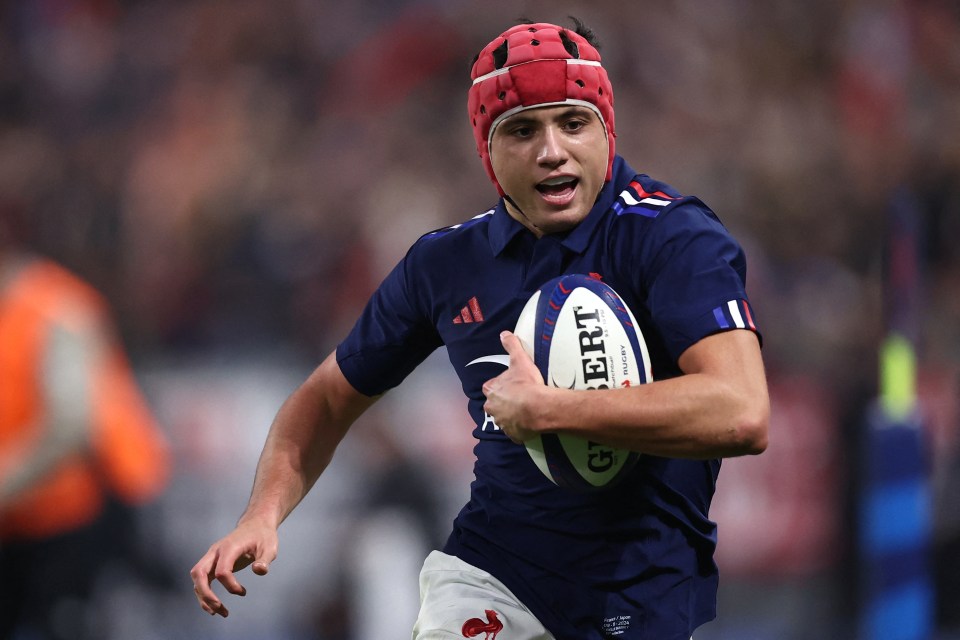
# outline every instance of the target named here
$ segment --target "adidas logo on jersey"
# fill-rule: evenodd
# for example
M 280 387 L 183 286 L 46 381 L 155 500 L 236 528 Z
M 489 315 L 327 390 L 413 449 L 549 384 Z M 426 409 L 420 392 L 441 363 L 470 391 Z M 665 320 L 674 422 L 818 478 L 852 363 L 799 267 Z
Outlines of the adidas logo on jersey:
M 453 318 L 453 323 L 458 324 L 479 322 L 483 322 L 484 318 L 477 298 L 474 295 L 460 311 L 458 315 Z

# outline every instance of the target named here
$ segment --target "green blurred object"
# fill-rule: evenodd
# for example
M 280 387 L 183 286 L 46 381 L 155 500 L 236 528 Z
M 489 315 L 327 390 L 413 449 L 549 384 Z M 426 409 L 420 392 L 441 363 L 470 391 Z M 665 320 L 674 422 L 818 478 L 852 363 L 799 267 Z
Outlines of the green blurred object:
M 880 398 L 882 409 L 887 417 L 896 421 L 903 421 L 916 409 L 916 357 L 913 345 L 907 338 L 893 331 L 884 341 L 880 348 Z

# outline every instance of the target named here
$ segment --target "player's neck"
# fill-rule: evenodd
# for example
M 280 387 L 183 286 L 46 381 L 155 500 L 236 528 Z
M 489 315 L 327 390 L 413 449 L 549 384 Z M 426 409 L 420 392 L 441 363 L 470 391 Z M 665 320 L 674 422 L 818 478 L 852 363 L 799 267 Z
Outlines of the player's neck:
M 509 196 L 504 196 L 504 202 L 507 213 L 535 235 L 539 239 L 544 235 L 542 230 L 537 227 L 522 211 Z

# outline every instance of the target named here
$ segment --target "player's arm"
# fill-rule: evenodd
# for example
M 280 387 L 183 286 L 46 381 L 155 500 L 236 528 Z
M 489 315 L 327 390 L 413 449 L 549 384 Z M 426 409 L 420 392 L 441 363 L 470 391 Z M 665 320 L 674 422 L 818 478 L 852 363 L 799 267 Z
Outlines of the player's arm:
M 759 453 L 766 449 L 769 414 L 769 400 L 763 364 L 756 335 L 746 330 L 734 330 L 711 335 L 690 346 L 680 357 L 679 364 L 685 375 L 624 389 L 591 391 L 574 391 L 545 386 L 539 371 L 512 333 L 505 332 L 503 343 L 511 358 L 509 370 L 483 387 L 488 399 L 484 408 L 511 439 L 521 442 L 540 432 L 565 432 L 608 445 L 661 456 L 699 458 L 724 457 Z
M 377 400 L 355 390 L 341 373 L 335 354 L 331 354 L 282 405 L 271 427 L 257 467 L 253 489 L 248 504 L 235 529 L 213 545 L 191 570 L 196 595 L 202 609 L 211 614 L 228 615 L 228 610 L 210 587 L 215 580 L 220 581 L 228 592 L 244 596 L 245 590 L 233 574 L 251 564 L 254 574 L 265 575 L 278 550 L 277 528 L 307 493 L 330 462 L 336 448 L 355 419 Z

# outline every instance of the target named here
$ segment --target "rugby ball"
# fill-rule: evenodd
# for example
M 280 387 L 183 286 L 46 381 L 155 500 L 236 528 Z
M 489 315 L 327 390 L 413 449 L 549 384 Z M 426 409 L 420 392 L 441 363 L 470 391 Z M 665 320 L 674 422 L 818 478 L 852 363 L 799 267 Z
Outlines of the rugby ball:
M 652 381 L 650 360 L 646 344 L 632 311 L 612 288 L 598 279 L 580 274 L 570 274 L 549 281 L 531 296 L 521 313 L 514 332 L 539 369 L 547 385 L 576 390 L 619 389 Z M 525 441 L 526 450 L 540 471 L 555 484 L 575 491 L 586 492 L 610 488 L 621 480 L 633 468 L 639 456 L 636 452 L 614 448 L 574 436 L 562 434 L 544 434 Z

